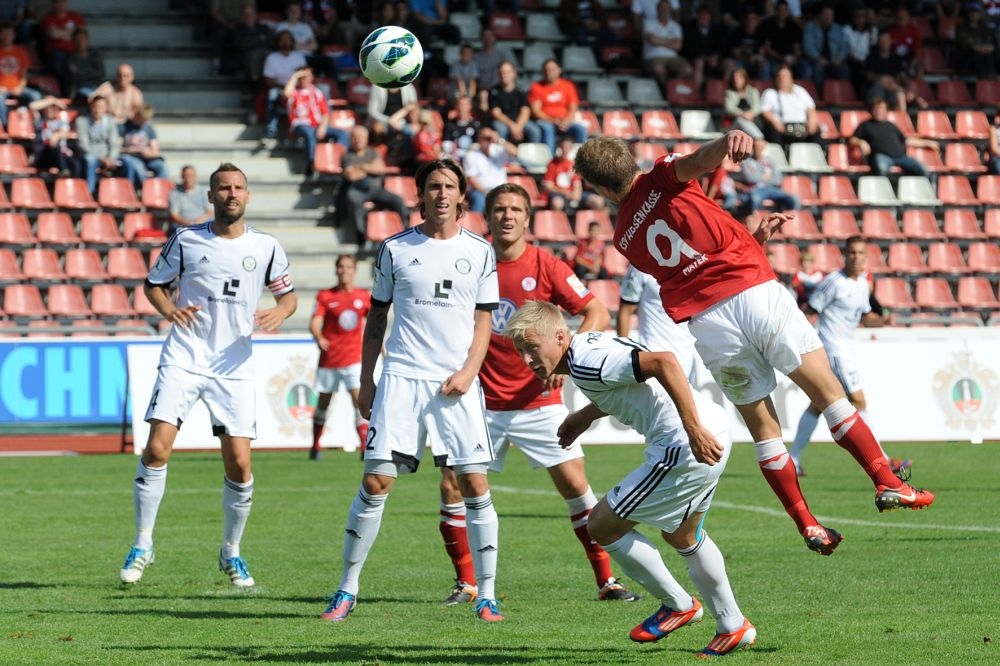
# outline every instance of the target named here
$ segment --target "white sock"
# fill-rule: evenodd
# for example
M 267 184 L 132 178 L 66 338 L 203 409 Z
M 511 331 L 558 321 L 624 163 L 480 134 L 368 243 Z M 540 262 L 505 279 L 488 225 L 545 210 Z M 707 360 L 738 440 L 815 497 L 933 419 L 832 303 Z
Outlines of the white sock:
M 790 454 L 798 469 L 801 459 L 801 457 L 813 434 L 818 423 L 819 418 L 819 414 L 815 413 L 810 409 L 806 409 L 801 416 L 797 428 Z
M 224 528 L 222 558 L 227 559 L 240 556 L 240 544 L 251 509 L 254 484 L 253 476 L 245 483 L 238 483 L 224 476 L 223 501 Z
M 346 524 L 342 551 L 343 569 L 341 581 L 338 589 L 356 595 L 359 588 L 359 577 L 370 550 L 378 534 L 385 505 L 388 495 L 369 495 L 362 487 L 350 506 Z
M 668 570 L 660 553 L 653 544 L 637 531 L 633 529 L 611 544 L 601 544 L 625 574 L 636 581 L 668 607 L 674 610 L 682 611 L 690 609 L 693 605 L 692 598 L 676 580 Z
M 715 616 L 717 624 L 717 633 L 729 633 L 737 630 L 743 625 L 744 617 L 736 602 L 726 571 L 722 553 L 705 531 L 701 530 L 701 538 L 697 544 L 689 549 L 676 551 L 687 560 L 689 573 L 709 611 Z
M 133 547 L 149 550 L 153 547 L 152 535 L 160 503 L 164 495 L 167 472 L 167 465 L 160 468 L 147 468 L 140 459 L 137 465 L 136 476 L 134 480 L 134 506 L 136 535 Z
M 578 497 L 565 500 L 567 504 L 570 516 L 574 516 L 581 513 L 586 512 L 589 516 L 589 510 L 593 509 L 596 505 L 598 500 L 589 485 L 584 494 Z M 586 524 L 587 520 L 586 514 L 581 523 Z M 575 523 L 573 525 L 574 529 L 581 526 Z
M 497 514 L 493 506 L 490 492 L 488 490 L 484 495 L 474 498 L 464 498 L 467 516 L 467 533 L 478 589 L 477 600 L 488 599 L 495 599 L 495 581 L 497 566 L 499 521 Z

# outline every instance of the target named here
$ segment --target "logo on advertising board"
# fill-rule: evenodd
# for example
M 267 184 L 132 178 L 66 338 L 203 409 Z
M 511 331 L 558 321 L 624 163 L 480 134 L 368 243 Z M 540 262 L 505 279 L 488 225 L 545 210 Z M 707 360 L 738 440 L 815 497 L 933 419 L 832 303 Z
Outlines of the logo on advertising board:
M 315 360 L 300 356 L 291 358 L 288 365 L 282 372 L 273 374 L 268 380 L 267 387 L 268 401 L 279 424 L 279 431 L 285 436 L 311 436 L 312 428 L 312 419 L 317 399 L 313 386 L 315 378 Z
M 932 386 L 935 398 L 945 414 L 948 427 L 961 428 L 974 433 L 984 430 L 994 425 L 998 394 L 1000 390 L 996 373 L 990 368 L 974 361 L 971 351 L 955 352 L 951 363 L 934 374 Z

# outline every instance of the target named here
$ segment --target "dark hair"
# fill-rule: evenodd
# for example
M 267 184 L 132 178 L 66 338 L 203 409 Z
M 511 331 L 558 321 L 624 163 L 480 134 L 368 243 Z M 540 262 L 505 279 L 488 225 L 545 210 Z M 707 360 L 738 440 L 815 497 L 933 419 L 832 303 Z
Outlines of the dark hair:
M 847 250 L 851 245 L 856 243 L 867 244 L 867 240 L 863 236 L 855 234 L 848 237 L 844 242 L 843 251 L 844 249 L 845 254 Z
M 448 170 L 455 174 L 458 180 L 460 194 L 465 195 L 467 191 L 467 180 L 461 165 L 454 160 L 446 157 L 433 160 L 425 163 L 418 168 L 414 177 L 418 192 L 418 194 L 423 195 L 427 179 L 432 172 L 439 170 Z M 461 217 L 464 213 L 464 198 L 463 202 L 459 202 L 457 209 L 458 217 Z M 419 203 L 421 215 L 423 217 L 423 202 Z
M 226 172 L 237 172 L 243 175 L 245 182 L 247 179 L 246 174 L 238 167 L 234 163 L 225 162 L 220 164 L 218 168 L 210 175 L 210 188 L 214 188 L 218 174 Z

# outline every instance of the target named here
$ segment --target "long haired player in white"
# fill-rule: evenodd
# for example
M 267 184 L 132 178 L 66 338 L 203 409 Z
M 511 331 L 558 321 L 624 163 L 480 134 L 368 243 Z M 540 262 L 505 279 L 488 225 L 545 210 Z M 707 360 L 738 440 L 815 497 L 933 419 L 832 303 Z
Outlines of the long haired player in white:
M 509 320 L 505 332 L 534 374 L 543 380 L 555 373 L 566 373 L 592 403 L 569 415 L 559 429 L 560 445 L 568 446 L 598 418 L 611 414 L 646 438 L 645 461 L 617 484 L 591 511 L 588 530 L 627 574 L 661 600 L 661 607 L 629 633 L 634 642 L 654 642 L 703 617 L 702 603 L 687 593 L 669 572 L 657 548 L 634 528 L 639 524 L 653 525 L 687 562 L 689 574 L 716 620 L 716 635 L 698 655 L 719 656 L 754 643 L 757 632 L 738 607 L 729 582 L 721 552 L 703 528 L 704 518 L 732 448 L 726 411 L 691 388 L 675 355 L 669 350 L 652 352 L 632 340 L 603 332 L 570 333 L 558 308 L 546 301 L 530 301 Z M 712 444 L 720 455 L 712 466 L 696 460 L 689 442 L 693 439 Z
M 429 444 L 435 465 L 453 467 L 470 522 L 469 537 L 478 593 L 475 613 L 485 621 L 502 621 L 494 594 L 498 541 L 498 523 L 486 474 L 494 453 L 487 426 L 478 374 L 490 340 L 491 314 L 499 302 L 495 252 L 485 239 L 459 226 L 467 184 L 463 169 L 451 159 L 438 159 L 422 165 L 415 174 L 422 223 L 383 241 L 377 252 L 371 311 L 364 330 L 359 404 L 363 416 L 371 416 L 365 455 L 365 469 L 361 487 L 349 509 L 343 543 L 343 570 L 339 586 L 322 617 L 326 621 L 344 621 L 355 606 L 361 571 L 378 533 L 386 501 L 398 474 L 416 471 Z M 385 357 L 377 391 L 373 373 L 384 341 Z M 389 306 L 394 306 L 393 328 L 385 341 Z
M 690 333 L 686 322 L 676 323 L 664 312 L 659 293 L 659 286 L 654 277 L 629 265 L 621 284 L 619 309 L 616 328 L 619 336 L 630 337 L 631 330 L 631 316 L 638 315 L 637 339 L 642 345 L 654 351 L 669 350 L 673 352 L 689 380 L 693 382 L 695 375 L 695 355 L 694 338 Z
M 144 419 L 150 423 L 149 437 L 138 464 L 134 485 L 136 536 L 119 574 L 122 583 L 136 583 L 142 578 L 145 568 L 154 562 L 153 530 L 166 482 L 168 461 L 181 424 L 196 401 L 201 400 L 209 410 L 213 435 L 219 437 L 225 473 L 222 498 L 224 519 L 223 540 L 217 563 L 235 587 L 252 587 L 255 583 L 240 552 L 240 544 L 251 507 L 254 482 L 251 467 L 251 440 L 256 439 L 256 406 L 251 337 L 255 328 L 274 331 L 296 310 L 297 302 L 285 253 L 275 237 L 256 230 L 244 221 L 249 194 L 246 176 L 235 164 L 222 163 L 211 176 L 208 197 L 214 208 L 214 219 L 201 224 L 179 228 L 169 239 L 147 277 L 143 290 L 164 319 L 173 323 L 162 347 L 156 382 Z M 274 295 L 274 308 L 256 309 L 265 287 Z M 176 300 L 170 291 L 176 282 Z
M 875 506 L 880 512 L 900 508 L 920 509 L 934 502 L 934 493 L 914 488 L 894 475 L 880 445 L 834 375 L 819 338 L 789 292 L 776 279 L 762 246 L 789 216 L 779 212 L 740 223 L 704 194 L 697 177 L 715 170 L 727 157 L 737 163 L 752 155 L 753 139 L 740 130 L 731 130 L 687 155 L 671 154 L 657 159 L 649 173 L 641 172 L 624 141 L 608 136 L 593 136 L 578 150 L 573 169 L 600 194 L 618 205 L 613 243 L 632 265 L 656 278 L 665 312 L 676 322 L 687 321 L 699 354 L 727 398 L 735 405 L 753 438 L 759 468 L 810 550 L 829 556 L 843 539 L 837 531 L 824 527 L 811 512 L 799 486 L 797 474 L 784 443 L 780 423 L 770 395 L 777 385 L 775 369 L 790 377 L 822 411 L 836 442 L 850 454 L 875 485 Z M 712 464 L 722 452 L 696 441 L 691 442 L 697 459 Z
M 600 600 L 635 601 L 638 597 L 627 590 L 614 576 L 608 555 L 587 533 L 588 515 L 597 502 L 585 472 L 582 447 L 577 445 L 564 449 L 558 446 L 556 431 L 567 412 L 562 396 L 563 375 L 554 375 L 541 381 L 520 360 L 511 342 L 501 335 L 508 319 L 529 299 L 550 301 L 583 318 L 579 330 L 605 330 L 611 320 L 607 309 L 580 281 L 569 266 L 548 251 L 528 243 L 525 237 L 531 216 L 530 196 L 519 184 L 505 183 L 488 191 L 485 201 L 492 242 L 497 258 L 500 304 L 492 319 L 492 336 L 480 374 L 485 396 L 487 420 L 497 456 L 489 471 L 500 472 L 510 446 L 517 446 L 528 458 L 532 468 L 545 468 L 567 505 L 571 526 L 592 568 Z M 442 467 L 440 530 L 456 573 L 456 584 L 444 604 L 451 605 L 470 601 L 476 597 L 467 533 L 465 508 L 453 471 Z
M 843 247 L 844 267 L 825 276 L 808 298 L 809 309 L 819 314 L 818 333 L 829 358 L 831 367 L 851 402 L 866 421 L 871 422 L 867 412 L 867 402 L 862 386 L 860 367 L 854 352 L 854 333 L 859 324 L 869 327 L 881 327 L 887 323 L 886 318 L 871 309 L 871 294 L 873 286 L 865 267 L 867 259 L 867 243 L 862 236 L 852 236 L 846 240 Z M 818 423 L 820 410 L 810 404 L 800 418 L 790 454 L 799 475 L 804 477 L 805 471 L 801 461 L 803 453 Z M 903 475 L 910 462 L 889 458 L 890 465 L 896 475 Z

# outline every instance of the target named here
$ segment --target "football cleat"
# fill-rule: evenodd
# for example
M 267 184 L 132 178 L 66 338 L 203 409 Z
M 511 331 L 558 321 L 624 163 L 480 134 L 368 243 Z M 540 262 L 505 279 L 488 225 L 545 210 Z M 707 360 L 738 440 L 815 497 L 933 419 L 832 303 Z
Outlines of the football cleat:
M 321 619 L 330 622 L 340 622 L 344 621 L 354 608 L 356 604 L 356 596 L 339 589 L 333 596 L 327 608 L 321 616 Z
M 143 575 L 144 569 L 154 563 L 155 557 L 153 549 L 143 549 L 132 547 L 127 555 L 120 571 L 120 579 L 122 583 L 129 584 L 133 584 L 139 582 Z
M 310 449 L 309 455 L 309 459 L 313 461 L 317 461 L 322 458 L 322 454 L 320 449 L 312 448 L 314 449 Z
M 692 622 L 701 622 L 704 613 L 702 605 L 696 598 L 692 597 L 692 607 L 684 611 L 676 611 L 662 604 L 657 612 L 650 616 L 640 624 L 633 628 L 630 634 L 630 639 L 636 642 L 654 642 L 666 637 L 678 629 Z
M 255 586 L 255 580 L 249 573 L 246 561 L 241 556 L 232 557 L 227 559 L 223 557 L 220 551 L 219 560 L 219 570 L 227 575 L 234 587 L 247 588 Z
M 460 580 L 456 579 L 454 588 L 449 596 L 444 600 L 443 604 L 447 606 L 451 606 L 460 604 L 473 602 L 476 598 L 478 590 L 476 585 L 471 585 Z
M 816 524 L 806 528 L 802 535 L 808 548 L 825 556 L 829 556 L 843 540 L 843 536 L 835 530 Z
M 935 498 L 933 492 L 914 488 L 906 483 L 902 483 L 900 487 L 895 489 L 890 489 L 882 485 L 877 486 L 876 492 L 875 503 L 879 512 L 892 511 L 900 508 L 921 509 L 931 505 Z
M 617 579 L 611 578 L 604 584 L 600 590 L 598 599 L 602 601 L 611 601 L 615 600 L 631 602 L 641 600 L 641 596 L 631 592 L 624 587 Z
M 476 606 L 476 613 L 479 618 L 487 622 L 498 622 L 506 620 L 505 616 L 499 613 L 498 604 L 494 599 L 481 599 Z
M 735 650 L 750 647 L 755 643 L 757 635 L 755 627 L 745 618 L 743 625 L 737 630 L 733 632 L 716 634 L 715 636 L 704 649 L 694 654 L 698 658 L 708 658 L 724 656 Z

